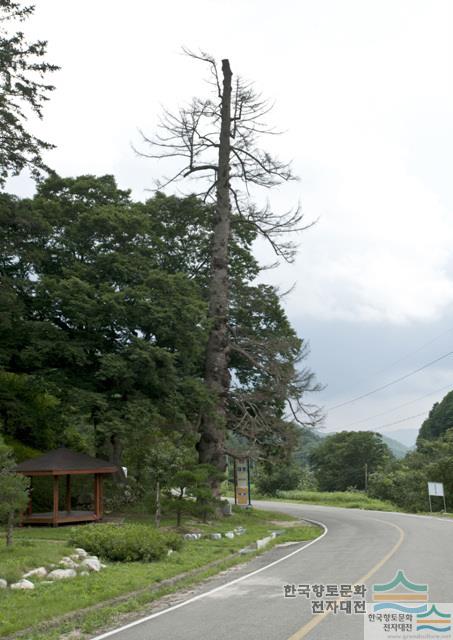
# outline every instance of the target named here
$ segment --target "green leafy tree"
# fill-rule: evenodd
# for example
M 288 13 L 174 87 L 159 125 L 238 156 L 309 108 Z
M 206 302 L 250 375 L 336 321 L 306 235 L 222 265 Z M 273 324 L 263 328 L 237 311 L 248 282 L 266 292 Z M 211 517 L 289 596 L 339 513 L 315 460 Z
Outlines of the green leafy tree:
M 173 475 L 170 489 L 166 495 L 164 505 L 164 510 L 169 513 L 175 513 L 176 517 L 176 522 L 177 528 L 181 526 L 184 515 L 193 515 L 195 510 L 195 502 L 187 495 L 190 488 L 196 484 L 197 480 L 196 473 L 191 469 L 183 469 L 178 471 Z
M 230 346 L 230 365 L 234 381 L 232 385 L 229 400 L 229 425 L 231 430 L 248 441 L 252 451 L 274 462 L 287 459 L 291 452 L 297 445 L 300 428 L 313 427 L 321 420 L 321 411 L 306 399 L 309 394 L 320 390 L 321 386 L 316 382 L 314 374 L 303 364 L 309 352 L 308 345 L 299 337 L 291 326 L 277 292 L 274 287 L 262 284 L 253 286 L 246 283 L 236 289 L 233 295 L 230 316 L 230 331 L 232 335 Z
M 118 188 L 112 176 L 63 178 L 54 174 L 38 185 L 36 197 L 24 200 L 1 194 L 0 223 L 6 232 L 0 239 L 0 297 L 0 364 L 5 374 L 0 376 L 0 405 L 8 435 L 42 450 L 62 444 L 96 453 L 128 467 L 134 482 L 134 494 L 143 496 L 156 488 L 150 473 L 152 461 L 136 452 L 153 451 L 158 438 L 170 445 L 182 436 L 193 454 L 198 435 L 201 415 L 212 410 L 214 398 L 203 381 L 205 351 L 209 332 L 208 308 L 212 206 L 193 196 L 181 198 L 159 194 L 144 203 L 132 202 L 129 192 Z M 273 459 L 285 459 L 299 438 L 294 416 L 287 417 L 288 401 L 295 411 L 306 408 L 305 392 L 317 388 L 311 372 L 300 367 L 308 349 L 291 328 L 275 287 L 252 283 L 260 269 L 250 251 L 257 231 L 239 216 L 232 216 L 229 271 L 234 284 L 229 307 L 230 356 L 229 365 L 234 381 L 229 399 L 226 429 L 245 442 L 246 448 Z M 310 424 L 314 413 L 310 411 L 300 417 Z
M 169 491 L 174 487 L 180 487 L 187 472 L 184 470 L 194 464 L 195 444 L 195 439 L 187 436 L 183 438 L 180 434 L 164 434 L 160 430 L 141 438 L 141 465 L 142 471 L 141 478 L 145 477 L 145 487 L 148 481 L 153 488 L 154 498 L 155 525 L 159 528 L 162 514 L 162 494 Z M 177 511 L 178 517 L 178 526 L 180 526 L 183 505 L 179 503 L 180 507 Z M 164 501 L 166 506 L 168 501 Z
M 423 423 L 420 429 L 417 440 L 417 447 L 423 446 L 422 440 L 432 440 L 443 436 L 447 430 L 453 428 L 453 390 L 444 397 L 440 403 L 435 403 L 430 411 L 428 417 Z
M 28 503 L 28 494 L 27 490 L 29 485 L 28 479 L 15 473 L 15 462 L 13 457 L 11 448 L 6 446 L 0 439 L 0 521 L 6 524 L 6 545 L 9 546 L 13 544 L 13 531 L 14 525 L 20 513 L 24 511 Z
M 61 402 L 45 388 L 46 386 L 38 376 L 9 372 L 0 370 L 0 418 L 3 434 L 13 436 L 24 443 L 31 442 L 38 448 L 44 448 L 53 440 L 54 434 L 60 424 L 59 406 Z
M 301 467 L 293 462 L 289 464 L 263 465 L 259 471 L 255 480 L 257 491 L 261 494 L 273 496 L 277 495 L 279 490 L 291 490 L 299 488 L 302 480 L 303 474 Z
M 42 158 L 42 152 L 53 148 L 53 145 L 33 135 L 26 127 L 29 112 L 41 119 L 43 107 L 54 86 L 45 82 L 46 75 L 58 69 L 58 67 L 45 61 L 47 42 L 42 40 L 31 42 L 27 40 L 23 32 L 19 30 L 11 33 L 7 26 L 13 21 L 23 22 L 34 12 L 34 6 L 22 4 L 13 0 L 0 0 L 0 187 L 9 175 L 17 175 L 25 168 L 29 169 L 34 177 L 38 177 L 47 168 Z
M 212 482 L 221 483 L 225 478 L 225 474 L 212 465 L 206 464 L 198 464 L 193 470 L 193 479 L 186 488 L 187 496 L 195 498 L 194 512 L 205 524 L 209 517 L 213 517 L 218 514 L 222 503 L 221 499 L 212 493 Z
M 365 489 L 365 463 L 370 474 L 389 463 L 393 457 L 387 445 L 383 442 L 380 434 L 367 431 L 343 431 L 326 437 L 310 454 L 310 463 L 314 471 L 320 490 L 327 491 L 343 491 L 349 488 Z
M 60 423 L 46 443 L 38 442 L 39 430 L 27 434 L 28 444 L 45 448 L 66 440 L 65 433 L 79 434 L 79 445 L 109 456 L 117 463 L 121 462 L 124 446 L 132 431 L 153 422 L 184 425 L 197 419 L 200 399 L 204 397 L 200 369 L 206 334 L 206 307 L 196 283 L 182 272 L 170 273 L 162 269 L 154 258 L 154 247 L 159 241 L 152 232 L 153 221 L 140 203 L 132 203 L 128 192 L 118 189 L 112 176 L 62 179 L 54 175 L 38 186 L 38 194 L 31 200 L 5 199 L 7 206 L 0 211 L 9 231 L 3 241 L 3 260 L 2 277 L 15 301 L 16 318 L 6 316 L 2 324 L 4 341 L 3 367 L 17 375 L 38 377 L 43 387 L 60 400 Z M 10 436 L 21 436 L 13 428 Z
M 403 509 L 411 511 L 427 511 L 429 507 L 427 488 L 427 483 L 431 481 L 443 483 L 446 497 L 447 508 L 452 505 L 448 503 L 453 492 L 453 429 L 449 429 L 440 437 L 430 440 L 420 440 L 417 445 L 417 450 L 407 454 L 404 459 L 393 463 L 385 472 L 379 471 L 370 476 L 369 492 L 372 496 L 389 500 Z
M 369 480 L 369 492 L 370 497 L 386 500 L 391 502 L 404 510 L 415 512 L 428 510 L 427 479 L 427 469 L 423 466 L 413 464 L 414 461 L 409 458 L 404 461 L 393 465 L 385 471 L 379 470 L 370 475 Z
M 176 514 L 177 526 L 181 526 L 182 520 L 184 514 L 195 516 L 206 522 L 209 516 L 214 516 L 219 509 L 222 501 L 212 495 L 211 484 L 213 477 L 220 481 L 225 479 L 225 475 L 209 465 L 192 463 L 192 464 L 174 474 L 171 479 L 171 486 L 167 492 L 164 507 L 167 512 L 171 512 Z

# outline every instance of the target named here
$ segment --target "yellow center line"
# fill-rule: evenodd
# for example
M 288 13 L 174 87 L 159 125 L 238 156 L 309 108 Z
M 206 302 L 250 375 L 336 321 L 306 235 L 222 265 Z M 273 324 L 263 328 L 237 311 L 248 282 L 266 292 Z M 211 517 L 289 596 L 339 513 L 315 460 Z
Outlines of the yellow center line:
M 394 555 L 401 545 L 405 537 L 403 529 L 394 523 L 376 518 L 373 519 L 386 524 L 395 528 L 399 531 L 399 539 L 389 552 L 376 564 L 372 567 L 368 573 L 356 580 L 355 584 L 363 584 L 370 578 Z M 287 640 L 301 640 L 306 637 L 309 632 L 313 629 L 332 613 L 332 610 L 321 614 L 315 614 L 310 620 L 291 636 Z M 348 599 L 346 598 L 339 598 L 335 601 L 338 603 Z

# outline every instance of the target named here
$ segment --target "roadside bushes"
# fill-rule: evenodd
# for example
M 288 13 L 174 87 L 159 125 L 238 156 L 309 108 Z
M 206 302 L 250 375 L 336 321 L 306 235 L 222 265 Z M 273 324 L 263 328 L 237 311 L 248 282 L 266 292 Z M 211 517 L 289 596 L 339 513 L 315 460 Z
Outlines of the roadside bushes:
M 147 525 L 135 524 L 116 525 L 104 524 L 98 524 L 74 528 L 69 541 L 75 546 L 81 547 L 91 553 L 112 561 L 120 561 L 125 562 L 140 561 L 149 562 L 159 560 L 166 556 L 169 550 L 179 550 L 183 543 L 181 536 L 174 533 L 154 530 Z
M 373 509 L 387 511 L 395 510 L 395 505 L 388 501 L 371 497 L 363 492 L 359 491 L 332 492 L 310 491 L 294 490 L 296 491 L 277 491 L 277 497 L 281 499 L 292 500 L 296 500 L 303 503 L 310 503 L 348 508 Z
M 303 477 L 303 473 L 301 467 L 294 463 L 283 464 L 263 465 L 259 470 L 256 477 L 255 484 L 258 493 L 262 495 L 275 496 L 279 490 L 293 490 L 299 488 Z
M 428 478 L 426 468 L 422 467 L 418 468 L 409 467 L 402 462 L 393 469 L 387 473 L 379 472 L 372 474 L 369 479 L 369 496 L 391 501 L 401 509 L 412 512 L 419 512 L 428 511 L 429 507 L 427 491 L 427 484 Z M 434 476 L 437 481 L 437 475 Z

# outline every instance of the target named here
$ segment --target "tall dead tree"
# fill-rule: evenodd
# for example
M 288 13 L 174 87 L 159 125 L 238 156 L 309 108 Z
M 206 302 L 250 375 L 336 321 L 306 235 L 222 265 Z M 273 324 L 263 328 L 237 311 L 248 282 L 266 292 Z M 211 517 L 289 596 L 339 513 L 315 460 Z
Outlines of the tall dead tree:
M 255 227 L 258 232 L 270 242 L 277 256 L 289 261 L 293 259 L 295 247 L 287 234 L 306 228 L 301 226 L 302 215 L 299 209 L 282 214 L 275 214 L 268 205 L 260 209 L 250 200 L 250 192 L 256 187 L 269 188 L 294 178 L 289 163 L 282 162 L 258 147 L 258 140 L 262 134 L 276 134 L 262 121 L 272 107 L 256 93 L 251 85 L 245 83 L 239 78 L 233 83 L 233 76 L 228 59 L 222 60 L 220 73 L 215 59 L 204 53 L 196 54 L 184 51 L 190 56 L 208 64 L 211 72 L 211 85 L 217 98 L 194 98 L 191 103 L 174 114 L 165 110 L 156 136 L 150 139 L 142 133 L 143 139 L 150 147 L 150 153 L 138 152 L 142 156 L 157 159 L 183 159 L 183 166 L 156 185 L 160 190 L 183 179 L 196 180 L 200 187 L 194 191 L 206 202 L 214 202 L 214 211 L 209 298 L 209 317 L 211 324 L 205 359 L 204 383 L 214 399 L 214 406 L 200 417 L 199 462 L 213 465 L 222 472 L 225 468 L 225 438 L 230 380 L 229 364 L 231 335 L 228 325 L 229 299 L 229 248 L 231 232 L 232 202 L 236 212 Z M 213 494 L 218 494 L 218 480 L 213 480 Z
M 220 129 L 216 186 L 216 202 L 212 244 L 211 267 L 211 275 L 208 312 L 211 325 L 205 359 L 205 383 L 216 399 L 216 411 L 202 414 L 200 428 L 200 439 L 198 443 L 199 462 L 212 464 L 223 472 L 225 467 L 224 438 L 226 419 L 226 408 L 230 385 L 228 319 L 229 296 L 228 259 L 231 225 L 230 184 L 231 126 L 231 109 L 232 75 L 229 62 L 225 58 L 222 62 L 223 88 L 221 99 Z

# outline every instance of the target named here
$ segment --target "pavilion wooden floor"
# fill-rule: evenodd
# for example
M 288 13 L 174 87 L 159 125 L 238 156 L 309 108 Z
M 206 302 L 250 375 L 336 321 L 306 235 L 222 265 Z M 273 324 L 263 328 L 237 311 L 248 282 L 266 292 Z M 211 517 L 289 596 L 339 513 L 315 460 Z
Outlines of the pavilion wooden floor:
M 62 511 L 58 511 L 55 521 L 53 512 L 38 513 L 26 514 L 21 518 L 21 525 L 42 524 L 52 524 L 56 521 L 57 524 L 62 524 L 74 522 L 87 522 L 96 521 L 101 519 L 92 511 L 73 510 L 69 512 L 64 510 Z

